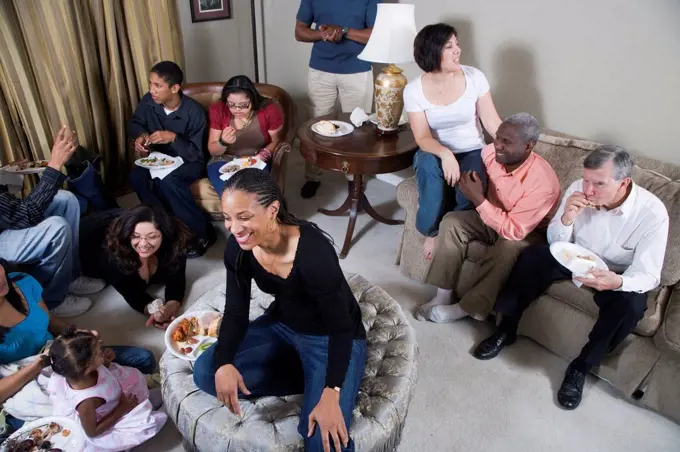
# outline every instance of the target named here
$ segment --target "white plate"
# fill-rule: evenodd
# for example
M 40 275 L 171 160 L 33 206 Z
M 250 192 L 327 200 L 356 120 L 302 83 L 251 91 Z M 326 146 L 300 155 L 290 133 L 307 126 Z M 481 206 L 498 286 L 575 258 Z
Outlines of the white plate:
M 21 169 L 19 165 L 8 165 L 0 169 L 10 173 L 23 174 L 36 174 L 41 173 L 45 171 L 46 167 L 30 168 Z M 43 162 L 47 163 L 47 160 L 39 160 L 36 162 Z
M 378 120 L 377 115 L 376 113 L 372 113 L 368 118 L 373 124 L 378 125 Z M 408 123 L 408 121 L 407 117 L 401 116 L 400 120 L 398 125 L 400 126 L 404 125 Z
M 608 267 L 602 259 L 591 251 L 579 245 L 568 242 L 555 242 L 550 247 L 550 251 L 557 261 L 572 272 L 576 277 L 590 277 L 588 271 L 592 268 L 608 271 Z M 578 256 L 590 256 L 593 260 L 580 259 Z
M 266 166 L 266 162 L 256 157 L 245 157 L 241 158 L 235 159 L 225 163 L 219 170 L 220 174 L 225 174 L 227 167 L 236 167 L 239 169 L 229 174 L 235 174 L 238 170 L 248 168 L 264 169 Z M 256 164 L 251 165 L 248 160 L 253 158 L 256 160 Z
M 45 427 L 53 422 L 57 423 L 64 429 L 70 430 L 70 435 L 65 437 L 60 432 L 54 435 L 48 440 L 52 443 L 52 447 L 61 449 L 66 452 L 81 452 L 85 447 L 85 439 L 83 431 L 79 424 L 75 421 L 66 417 L 50 416 L 26 424 L 9 437 L 0 447 L 0 452 L 10 452 L 14 449 L 7 448 L 9 440 L 21 438 L 21 440 L 27 439 L 30 431 L 36 428 Z
M 218 340 L 217 338 L 204 335 L 193 336 L 198 342 L 195 344 L 189 344 L 186 342 L 177 342 L 172 339 L 172 334 L 182 319 L 186 318 L 195 317 L 199 320 L 199 326 L 202 328 L 208 328 L 213 319 L 223 315 L 216 311 L 206 311 L 188 312 L 177 318 L 167 327 L 165 334 L 165 343 L 167 348 L 172 354 L 181 359 L 189 361 L 194 361 L 211 345 Z M 192 351 L 187 354 L 181 354 L 180 349 L 185 347 L 191 347 Z
M 147 169 L 164 169 L 162 170 L 173 168 L 177 165 L 177 161 L 175 158 L 169 157 L 165 159 L 170 160 L 173 162 L 172 164 L 163 166 L 159 165 L 152 165 L 143 163 L 142 161 L 151 158 L 149 157 L 145 157 L 143 158 L 137 159 L 135 162 L 136 165 Z
M 353 132 L 354 128 L 352 124 L 346 122 L 334 120 L 330 120 L 330 122 L 338 126 L 338 130 L 334 133 L 330 134 L 320 131 L 317 127 L 318 123 L 312 124 L 311 128 L 314 132 L 320 135 L 327 137 L 338 137 L 342 136 L 347 135 Z

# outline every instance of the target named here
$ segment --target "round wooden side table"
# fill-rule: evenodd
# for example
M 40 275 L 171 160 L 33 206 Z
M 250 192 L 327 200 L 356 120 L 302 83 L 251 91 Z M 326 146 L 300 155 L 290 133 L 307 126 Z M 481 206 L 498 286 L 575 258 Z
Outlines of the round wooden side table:
M 342 216 L 349 210 L 349 222 L 343 246 L 339 258 L 345 258 L 350 248 L 358 212 L 364 211 L 378 222 L 390 225 L 404 224 L 401 220 L 387 219 L 375 211 L 364 194 L 366 176 L 394 172 L 410 167 L 417 147 L 415 139 L 410 129 L 402 128 L 397 135 L 385 136 L 377 136 L 374 124 L 368 122 L 347 135 L 339 137 L 323 137 L 310 129 L 313 124 L 324 119 L 336 119 L 350 123 L 348 113 L 314 118 L 302 124 L 298 130 L 301 152 L 305 160 L 323 169 L 340 172 L 353 176 L 348 182 L 348 196 L 341 206 L 334 210 L 318 209 L 321 213 L 332 216 Z

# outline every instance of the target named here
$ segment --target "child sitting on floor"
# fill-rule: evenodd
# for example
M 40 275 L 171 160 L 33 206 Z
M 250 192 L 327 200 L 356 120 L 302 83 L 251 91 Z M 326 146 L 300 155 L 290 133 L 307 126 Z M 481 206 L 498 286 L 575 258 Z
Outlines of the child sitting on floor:
M 49 382 L 48 388 L 54 407 L 54 415 L 68 417 L 79 421 L 87 438 L 88 446 L 86 450 L 109 451 L 123 451 L 139 445 L 156 435 L 167 421 L 167 415 L 153 410 L 144 376 L 134 368 L 120 366 L 111 362 L 114 357 L 110 349 L 103 350 L 99 337 L 89 332 L 70 327 L 53 342 L 48 353 L 54 373 Z

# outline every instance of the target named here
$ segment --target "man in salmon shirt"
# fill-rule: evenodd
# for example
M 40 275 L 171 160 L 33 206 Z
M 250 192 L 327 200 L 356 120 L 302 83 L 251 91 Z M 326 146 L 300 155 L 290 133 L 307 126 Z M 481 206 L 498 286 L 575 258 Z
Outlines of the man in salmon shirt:
M 508 277 L 519 254 L 528 246 L 545 240 L 540 231 L 544 231 L 558 205 L 560 193 L 559 180 L 549 163 L 532 151 L 540 134 L 539 122 L 528 113 L 519 113 L 506 118 L 498 129 L 494 143 L 483 147 L 482 158 L 487 172 L 488 188 L 486 194 L 479 176 L 475 172 L 462 174 L 459 182 L 461 191 L 476 206 L 475 210 L 449 212 L 442 220 L 433 259 L 425 282 L 438 287 L 437 295 L 429 302 L 419 307 L 416 313 L 416 319 L 441 323 L 450 322 L 469 316 L 483 321 L 491 311 L 498 294 Z M 467 254 L 468 243 L 479 241 L 490 246 L 483 258 L 477 262 L 479 266 L 477 283 L 455 304 L 453 298 L 453 289 Z

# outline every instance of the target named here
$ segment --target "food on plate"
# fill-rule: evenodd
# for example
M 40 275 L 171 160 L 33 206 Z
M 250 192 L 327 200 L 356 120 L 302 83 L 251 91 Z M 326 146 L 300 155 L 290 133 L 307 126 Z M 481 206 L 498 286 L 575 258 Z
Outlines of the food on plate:
M 235 164 L 229 164 L 224 166 L 221 172 L 227 174 L 234 173 L 240 170 L 241 169 L 240 166 L 239 166 Z
M 57 423 L 53 422 L 22 433 L 17 437 L 9 440 L 3 444 L 3 450 L 7 452 L 19 452 L 50 451 L 61 451 L 61 449 L 53 447 L 54 442 L 50 440 L 53 436 L 61 432 L 63 436 L 67 436 L 71 433 L 67 430 L 62 430 L 62 426 Z
M 249 157 L 245 159 L 244 160 L 244 166 L 247 167 L 251 167 L 257 164 L 258 160 L 254 157 Z
M 183 342 L 192 337 L 200 334 L 200 329 L 198 319 L 195 317 L 188 317 L 183 319 L 182 319 L 172 334 L 172 340 L 179 342 Z
M 339 126 L 327 120 L 322 120 L 316 123 L 316 127 L 317 131 L 322 133 L 329 134 L 335 134 L 339 130 Z
M 206 342 L 199 346 L 199 351 L 202 352 L 206 351 L 209 348 L 214 344 L 211 342 Z
M 139 163 L 145 166 L 159 167 L 172 165 L 176 162 L 173 159 L 153 157 L 139 159 Z
M 590 261 L 595 262 L 596 260 L 594 256 L 592 255 L 577 255 L 576 258 Z
M 189 344 L 193 345 L 198 343 L 199 342 L 196 338 L 192 337 L 187 340 L 188 344 Z
M 193 350 L 193 348 L 191 347 L 180 348 L 180 353 L 184 355 L 191 353 Z
M 221 323 L 222 318 L 223 317 L 219 316 L 212 321 L 207 329 L 207 335 L 211 337 L 217 337 Z
M 63 429 L 62 433 L 61 431 L 62 436 L 67 437 L 71 434 L 71 433 L 69 429 Z

